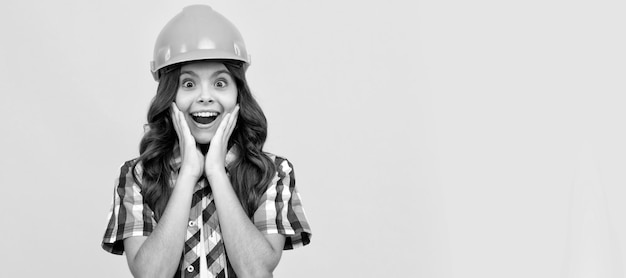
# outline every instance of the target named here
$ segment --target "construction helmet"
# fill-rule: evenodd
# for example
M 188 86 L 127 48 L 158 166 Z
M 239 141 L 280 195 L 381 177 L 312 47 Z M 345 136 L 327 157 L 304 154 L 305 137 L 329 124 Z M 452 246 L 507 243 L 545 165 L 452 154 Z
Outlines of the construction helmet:
M 160 77 L 160 70 L 167 66 L 183 62 L 208 59 L 221 59 L 242 61 L 245 69 L 250 63 L 250 58 L 247 52 L 245 44 L 239 31 L 230 21 L 207 5 L 192 5 L 186 7 L 166 24 L 159 34 L 156 40 L 151 68 L 154 79 L 158 81 Z

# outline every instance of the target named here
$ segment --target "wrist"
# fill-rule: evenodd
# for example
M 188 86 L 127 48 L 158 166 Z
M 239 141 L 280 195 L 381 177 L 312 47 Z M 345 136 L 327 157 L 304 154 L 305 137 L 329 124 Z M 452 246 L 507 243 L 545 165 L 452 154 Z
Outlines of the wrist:
M 221 169 L 209 172 L 207 170 L 206 175 L 208 180 L 210 184 L 220 184 L 220 182 L 225 180 L 229 181 L 229 178 L 224 168 L 219 168 Z
M 178 179 L 182 179 L 181 178 L 186 179 L 193 180 L 191 181 L 197 182 L 197 181 L 201 176 L 201 171 L 196 171 L 185 167 L 181 167 L 180 171 L 179 169 Z

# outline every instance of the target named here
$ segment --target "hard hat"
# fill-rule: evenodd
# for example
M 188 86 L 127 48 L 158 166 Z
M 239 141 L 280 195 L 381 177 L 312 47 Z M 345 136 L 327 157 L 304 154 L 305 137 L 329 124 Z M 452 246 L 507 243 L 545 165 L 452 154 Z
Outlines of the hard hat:
M 160 75 L 159 70 L 167 66 L 183 62 L 208 59 L 217 59 L 236 60 L 244 62 L 244 69 L 249 65 L 250 59 L 243 38 L 234 24 L 207 5 L 192 5 L 186 7 L 166 24 L 159 34 L 155 44 L 153 60 L 151 64 L 151 71 L 155 80 L 159 81 Z

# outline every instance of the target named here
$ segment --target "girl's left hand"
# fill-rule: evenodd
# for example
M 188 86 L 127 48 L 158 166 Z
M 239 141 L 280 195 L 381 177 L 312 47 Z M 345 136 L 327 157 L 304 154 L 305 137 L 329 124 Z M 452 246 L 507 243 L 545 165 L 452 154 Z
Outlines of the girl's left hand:
M 211 140 L 209 149 L 206 155 L 204 166 L 205 166 L 205 173 L 208 179 L 213 175 L 220 173 L 220 171 L 225 171 L 225 162 L 227 151 L 227 147 L 229 139 L 236 125 L 239 111 L 239 105 L 237 105 L 232 112 L 226 114 L 218 127 L 214 136 Z

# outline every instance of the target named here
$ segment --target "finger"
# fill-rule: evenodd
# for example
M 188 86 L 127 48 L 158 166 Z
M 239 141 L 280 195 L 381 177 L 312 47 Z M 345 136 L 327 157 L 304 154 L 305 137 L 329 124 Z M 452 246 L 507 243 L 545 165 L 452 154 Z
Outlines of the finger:
M 233 114 L 233 112 L 229 112 L 231 113 L 227 113 L 220 126 L 222 130 L 222 131 L 221 135 L 225 135 L 227 132 L 232 122 Z
M 174 103 L 172 103 L 170 109 L 170 114 L 172 122 L 173 125 L 177 134 L 178 135 L 179 135 L 179 131 L 178 120 L 176 111 L 176 107 Z
M 226 113 L 219 124 L 219 125 L 214 136 L 214 138 L 222 138 L 223 133 L 224 135 L 224 130 L 227 124 L 230 117 L 230 113 Z
M 179 125 L 180 125 L 183 136 L 184 139 L 189 141 L 190 144 L 193 141 L 194 145 L 195 144 L 195 140 L 193 140 L 193 137 L 191 134 L 191 132 L 184 115 L 181 111 L 178 111 Z
M 179 150 L 181 155 L 184 155 L 185 151 L 185 147 L 183 134 L 181 129 L 179 116 L 178 112 L 179 110 L 175 103 L 173 102 L 172 101 L 170 112 L 171 110 L 171 116 L 174 127 L 177 137 Z
M 181 111 L 182 123 L 183 127 L 185 136 L 185 139 L 189 145 L 190 146 L 197 146 L 196 143 L 194 136 L 192 134 L 188 124 L 186 120 L 182 114 L 182 112 Z
M 230 118 L 229 119 L 229 123 L 227 127 L 226 126 L 226 131 L 224 135 L 224 141 L 228 141 L 228 140 L 232 134 L 236 125 L 238 118 L 239 108 L 240 108 L 238 104 L 233 111 Z
M 176 105 L 172 102 L 170 109 L 171 118 L 174 125 L 174 127 L 178 134 L 179 130 L 180 132 L 180 127 L 178 121 L 178 112 L 177 114 L 178 109 Z
M 182 145 L 183 136 L 181 128 L 180 121 L 179 113 L 180 111 L 174 102 L 172 102 L 171 107 L 171 114 L 172 120 L 175 130 L 176 131 L 179 143 L 180 144 Z
M 238 106 L 237 105 L 231 113 L 230 112 L 229 122 L 228 120 L 228 125 L 226 127 L 227 129 L 225 130 L 229 130 L 232 126 L 234 121 L 236 120 L 238 111 Z
M 239 110 L 240 108 L 238 104 L 234 109 L 229 120 L 229 123 L 226 130 L 226 139 L 228 139 L 232 133 L 236 125 L 238 118 Z
M 234 110 L 233 112 L 233 116 L 232 123 L 231 131 L 234 130 L 235 127 L 238 120 L 239 113 L 240 109 L 240 107 L 241 106 L 237 105 Z

